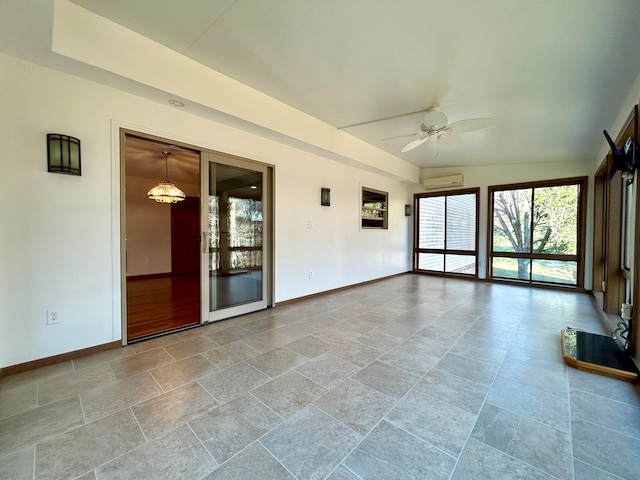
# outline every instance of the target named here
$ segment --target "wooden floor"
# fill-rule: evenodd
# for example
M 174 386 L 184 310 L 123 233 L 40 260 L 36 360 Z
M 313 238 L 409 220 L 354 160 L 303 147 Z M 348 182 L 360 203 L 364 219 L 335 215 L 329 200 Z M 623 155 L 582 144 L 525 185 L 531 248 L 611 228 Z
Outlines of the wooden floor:
M 200 281 L 198 273 L 161 276 L 139 277 L 132 279 L 127 279 L 127 339 L 132 340 L 200 323 Z

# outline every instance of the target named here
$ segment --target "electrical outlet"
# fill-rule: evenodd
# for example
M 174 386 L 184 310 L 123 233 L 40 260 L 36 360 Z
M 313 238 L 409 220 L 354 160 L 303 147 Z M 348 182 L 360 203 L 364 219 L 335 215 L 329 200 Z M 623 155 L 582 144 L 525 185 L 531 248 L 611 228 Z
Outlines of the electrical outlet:
M 308 275 L 309 278 L 313 278 L 313 270 L 309 270 Z
M 61 323 L 61 319 L 59 310 L 51 309 L 46 311 L 46 318 L 47 324 L 56 324 Z
M 307 221 L 307 229 L 313 229 L 313 222 L 311 221 Z

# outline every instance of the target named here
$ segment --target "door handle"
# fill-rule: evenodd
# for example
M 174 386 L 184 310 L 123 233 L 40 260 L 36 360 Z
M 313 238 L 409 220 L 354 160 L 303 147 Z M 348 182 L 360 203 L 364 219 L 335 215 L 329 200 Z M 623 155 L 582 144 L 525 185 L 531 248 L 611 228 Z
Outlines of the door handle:
M 203 232 L 202 237 L 202 249 L 203 253 L 209 253 L 210 244 L 210 236 L 209 232 Z

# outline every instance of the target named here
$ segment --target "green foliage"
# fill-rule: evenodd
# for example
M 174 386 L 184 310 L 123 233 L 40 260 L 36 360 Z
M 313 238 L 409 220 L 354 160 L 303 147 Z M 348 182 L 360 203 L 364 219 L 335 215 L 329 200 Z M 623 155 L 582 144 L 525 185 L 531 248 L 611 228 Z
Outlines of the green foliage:
M 494 243 L 493 247 L 494 251 L 528 252 L 572 255 L 577 253 L 577 229 L 579 185 L 565 185 L 563 186 L 542 187 L 526 189 L 497 191 L 494 195 Z

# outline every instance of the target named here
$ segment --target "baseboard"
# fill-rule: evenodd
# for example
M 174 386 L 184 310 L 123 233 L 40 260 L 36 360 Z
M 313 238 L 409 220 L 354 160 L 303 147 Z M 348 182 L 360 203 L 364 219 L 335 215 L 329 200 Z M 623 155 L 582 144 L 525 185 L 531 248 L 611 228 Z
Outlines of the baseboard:
M 4 367 L 0 369 L 0 377 L 2 377 L 59 363 L 71 360 L 92 354 L 108 350 L 122 346 L 122 341 L 116 341 L 65 353 L 14 365 Z

